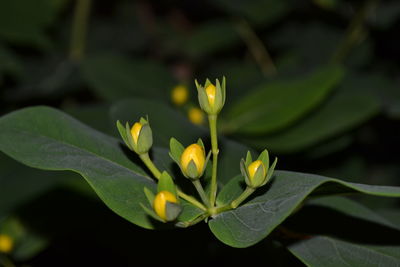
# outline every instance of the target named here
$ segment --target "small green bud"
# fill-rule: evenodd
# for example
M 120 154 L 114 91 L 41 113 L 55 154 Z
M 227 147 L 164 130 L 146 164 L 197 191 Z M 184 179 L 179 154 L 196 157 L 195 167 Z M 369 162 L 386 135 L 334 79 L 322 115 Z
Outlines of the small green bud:
M 196 79 L 195 83 L 198 91 L 198 97 L 199 103 L 201 107 L 207 114 L 212 115 L 216 115 L 220 112 L 223 107 L 225 103 L 226 93 L 226 81 L 224 76 L 221 84 L 217 78 L 214 86 L 207 78 L 205 85 L 203 86 L 198 83 Z
M 124 128 L 121 123 L 117 120 L 117 127 L 119 131 L 121 136 L 128 147 L 132 150 L 138 154 L 143 154 L 148 152 L 151 148 L 153 143 L 152 132 L 149 124 L 147 120 L 142 117 L 139 122 L 135 122 L 131 128 L 127 122 Z
M 246 160 L 242 159 L 240 163 L 241 170 L 242 174 L 245 178 L 245 181 L 248 186 L 252 188 L 256 188 L 260 187 L 264 185 L 269 181 L 272 176 L 275 167 L 277 162 L 277 157 L 273 164 L 269 168 L 269 158 L 268 151 L 264 150 L 259 156 L 257 160 L 253 161 L 249 151 L 246 157 Z

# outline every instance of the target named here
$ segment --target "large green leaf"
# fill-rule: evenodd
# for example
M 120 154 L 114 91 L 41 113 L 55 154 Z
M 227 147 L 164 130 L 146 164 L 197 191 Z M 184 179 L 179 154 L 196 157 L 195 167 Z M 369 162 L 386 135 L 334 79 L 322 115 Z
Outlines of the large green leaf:
M 123 147 L 119 140 L 108 136 L 94 130 L 63 113 L 54 109 L 46 107 L 33 107 L 17 111 L 4 116 L 0 119 L 0 150 L 12 157 L 31 167 L 49 170 L 70 170 L 81 174 L 105 203 L 115 212 L 129 221 L 146 228 L 152 228 L 153 224 L 143 210 L 139 204 L 147 202 L 143 192 L 145 186 L 151 189 L 155 189 L 155 184 L 138 165 L 134 164 L 129 158 L 129 153 Z M 154 154 L 157 154 L 157 149 L 155 149 Z
M 82 67 L 83 78 L 87 81 L 88 85 L 101 97 L 108 100 L 118 100 L 126 97 L 141 96 L 146 96 L 161 99 L 168 99 L 169 94 L 174 82 L 168 70 L 158 63 L 151 61 L 137 60 L 129 60 L 121 56 L 113 55 L 98 55 L 100 56 L 90 57 L 83 62 Z
M 336 66 L 323 68 L 302 78 L 273 82 L 268 82 L 260 86 L 237 103 L 233 105 L 231 109 L 227 111 L 225 118 L 227 122 L 225 128 L 229 131 L 248 134 L 261 134 L 279 130 L 289 125 L 316 106 L 321 103 L 334 87 L 343 78 L 343 69 Z
M 155 144 L 162 147 L 168 148 L 171 136 L 175 138 L 185 146 L 197 142 L 198 138 L 209 141 L 209 133 L 206 128 L 197 126 L 193 124 L 183 115 L 166 104 L 156 101 L 148 99 L 130 99 L 121 101 L 112 106 L 111 111 L 111 116 L 114 121 L 119 120 L 123 122 L 128 121 L 131 125 L 141 117 L 148 115 L 154 138 L 153 139 Z M 248 148 L 245 146 L 231 140 L 224 138 L 220 138 L 219 145 L 220 149 L 218 171 L 219 183 L 223 185 L 239 172 L 239 165 L 240 159 L 246 155 Z M 206 148 L 209 147 L 209 142 L 206 142 Z
M 303 209 L 290 219 L 286 229 L 295 233 L 305 233 L 304 237 L 293 241 L 288 245 L 288 249 L 304 263 L 308 266 L 341 266 L 347 263 L 351 266 L 375 266 L 378 261 L 384 266 L 399 266 L 392 263 L 400 260 L 400 244 L 399 240 L 400 232 L 400 225 L 392 222 L 381 216 L 372 210 L 348 198 L 337 196 L 325 196 L 308 200 Z
M 307 201 L 306 206 L 313 206 L 327 208 L 358 219 L 364 220 L 385 226 L 391 228 L 395 229 L 400 230 L 400 226 L 390 221 L 366 207 L 354 201 L 344 197 L 334 196 L 325 196 L 323 197 L 315 198 Z
M 59 10 L 65 2 L 64 0 L 38 0 L 34 1 L 26 0 L 15 0 L 11 1 L 0 1 L 0 38 L 4 39 L 10 42 L 20 44 L 31 44 L 39 46 L 47 46 L 49 42 L 45 33 L 45 28 L 51 25 L 57 16 Z
M 228 21 L 220 20 L 215 21 L 211 21 L 201 25 L 200 27 L 194 30 L 193 34 L 191 34 L 185 42 L 183 47 L 188 54 L 196 58 L 207 55 L 233 45 L 239 40 L 239 36 L 233 26 L 233 24 Z
M 316 175 L 282 171 L 276 171 L 270 184 L 263 189 L 259 189 L 257 196 L 235 210 L 225 212 L 216 216 L 209 223 L 210 228 L 219 240 L 233 247 L 248 247 L 260 241 L 268 235 L 280 224 L 299 207 L 304 200 L 312 193 L 319 194 L 329 194 L 359 192 L 371 195 L 393 197 L 400 197 L 400 187 L 376 186 L 350 183 L 339 180 Z M 239 195 L 243 188 L 243 179 L 239 176 L 226 185 L 218 197 L 218 203 L 227 203 Z
M 367 93 L 361 94 L 358 92 L 348 92 L 343 90 L 333 96 L 321 107 L 297 124 L 278 134 L 261 138 L 254 138 L 246 140 L 248 143 L 260 148 L 265 147 L 275 152 L 286 153 L 294 152 L 316 144 L 322 141 L 352 129 L 358 126 L 378 113 L 380 106 L 376 98 Z
M 311 267 L 323 267 L 352 266 L 374 267 L 375 266 L 400 266 L 400 246 L 369 245 L 353 243 L 327 236 L 316 236 L 309 239 L 304 240 L 289 246 L 289 250 L 305 264 Z

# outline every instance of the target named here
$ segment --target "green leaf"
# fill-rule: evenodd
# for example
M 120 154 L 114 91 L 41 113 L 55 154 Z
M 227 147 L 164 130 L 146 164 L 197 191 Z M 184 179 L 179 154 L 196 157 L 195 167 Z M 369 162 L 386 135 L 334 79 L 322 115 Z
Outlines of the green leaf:
M 360 219 L 369 221 L 395 229 L 400 230 L 400 225 L 395 224 L 366 207 L 354 201 L 344 197 L 332 196 L 323 196 L 325 197 L 314 198 L 307 201 L 306 206 L 315 206 L 319 207 L 328 208 L 349 216 Z
M 232 46 L 240 40 L 238 35 L 231 22 L 223 20 L 216 20 L 214 21 L 210 21 L 206 23 L 201 24 L 201 26 L 195 29 L 193 33 L 184 41 L 183 48 L 189 56 L 196 58 L 200 58 L 221 50 L 227 47 Z
M 312 113 L 302 121 L 290 128 L 278 134 L 268 137 L 247 139 L 248 143 L 261 148 L 268 147 L 269 150 L 278 153 L 292 153 L 317 144 L 329 138 L 339 135 L 356 127 L 376 115 L 379 111 L 380 106 L 376 98 L 366 93 L 362 94 L 355 92 L 348 92 L 344 90 L 333 96 L 319 109 Z
M 259 86 L 253 91 L 241 99 L 228 110 L 225 117 L 226 125 L 223 125 L 227 131 L 245 134 L 257 134 L 273 132 L 283 128 L 291 124 L 322 102 L 342 78 L 344 73 L 343 69 L 337 66 L 329 66 L 321 69 L 301 78 L 282 81 L 268 82 Z
M 17 44 L 32 44 L 38 47 L 49 47 L 49 40 L 45 34 L 45 29 L 53 23 L 64 1 L 42 0 L 31 1 L 29 0 L 14 0 L 12 1 L 0 1 L 0 37 L 10 42 Z
M 62 112 L 46 107 L 33 107 L 14 112 L 4 116 L 0 120 L 0 150 L 27 165 L 32 167 L 49 170 L 70 170 L 81 174 L 93 188 L 102 200 L 116 213 L 137 225 L 147 228 L 152 228 L 152 224 L 138 203 L 147 201 L 143 192 L 143 187 L 154 188 L 155 184 L 138 166 L 131 162 L 124 152 L 120 142 L 116 139 L 98 132 L 84 125 Z
M 101 104 L 97 103 L 98 104 L 73 105 L 67 106 L 62 110 L 83 123 L 95 129 L 108 135 L 111 135 L 120 138 L 120 135 L 118 131 L 115 131 L 115 127 L 116 121 L 109 121 L 109 115 L 110 105 L 102 103 Z M 124 122 L 121 123 L 124 125 Z
M 400 187 L 378 186 L 350 183 L 339 180 L 316 175 L 282 171 L 276 171 L 268 185 L 256 191 L 255 196 L 246 203 L 234 210 L 228 211 L 218 215 L 208 223 L 211 230 L 217 238 L 226 244 L 235 247 L 247 247 L 255 244 L 263 239 L 267 236 L 280 224 L 298 208 L 301 204 L 311 193 L 326 194 L 331 194 L 357 192 L 379 196 L 396 197 L 400 197 Z M 218 196 L 218 203 L 228 203 L 237 197 L 243 191 L 244 185 L 243 177 L 238 176 L 225 186 Z
M 82 64 L 82 71 L 83 77 L 91 88 L 101 97 L 107 100 L 118 100 L 123 98 L 136 96 L 156 98 L 167 101 L 169 100 L 169 91 L 165 89 L 174 87 L 174 82 L 168 70 L 158 63 L 136 59 L 129 60 L 121 56 L 113 55 L 102 55 L 100 56 L 92 57 L 84 60 Z M 143 113 L 147 112 L 144 108 Z
M 303 240 L 294 244 L 289 246 L 289 250 L 305 264 L 311 267 L 317 267 L 322 266 L 326 267 L 349 266 L 361 266 L 365 267 L 382 266 L 398 266 L 400 261 L 400 256 L 399 252 L 400 246 L 371 245 L 352 243 L 331 237 L 323 236 L 316 236 L 309 239 Z

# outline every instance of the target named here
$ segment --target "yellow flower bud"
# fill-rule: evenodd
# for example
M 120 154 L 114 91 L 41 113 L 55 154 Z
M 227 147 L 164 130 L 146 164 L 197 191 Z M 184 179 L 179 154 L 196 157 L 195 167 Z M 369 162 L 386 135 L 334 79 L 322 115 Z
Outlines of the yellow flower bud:
M 172 89 L 171 95 L 171 99 L 174 104 L 178 106 L 180 106 L 186 103 L 189 95 L 187 87 L 183 85 L 178 85 Z
M 248 166 L 249 179 L 252 181 L 258 169 L 259 168 L 261 167 L 263 171 L 263 178 L 266 174 L 264 165 L 261 160 L 257 160 L 253 162 Z
M 154 211 L 155 211 L 157 215 L 165 221 L 167 221 L 166 208 L 167 201 L 173 203 L 177 203 L 177 198 L 171 192 L 167 191 L 163 190 L 165 191 L 160 191 L 155 197 L 153 205 Z
M 6 235 L 0 234 L 0 252 L 7 253 L 11 252 L 14 246 L 14 243 L 10 236 Z
M 205 153 L 203 149 L 200 145 L 196 144 L 192 144 L 186 148 L 183 152 L 181 156 L 181 167 L 183 171 L 186 175 L 190 176 L 192 175 L 188 175 L 188 167 L 190 162 L 193 161 L 196 167 L 197 171 L 197 177 L 189 177 L 192 178 L 197 178 L 201 176 L 203 172 L 205 163 Z
M 135 144 L 136 146 L 138 141 L 139 135 L 143 125 L 139 122 L 137 122 L 132 126 L 131 131 L 131 133 L 133 140 Z
M 205 90 L 207 95 L 208 101 L 211 107 L 215 106 L 214 105 L 216 93 L 216 88 L 213 84 L 209 84 L 206 88 Z
M 194 107 L 195 108 L 190 108 L 188 113 L 188 117 L 190 121 L 194 124 L 200 125 L 203 124 L 204 120 L 204 114 L 202 110 Z

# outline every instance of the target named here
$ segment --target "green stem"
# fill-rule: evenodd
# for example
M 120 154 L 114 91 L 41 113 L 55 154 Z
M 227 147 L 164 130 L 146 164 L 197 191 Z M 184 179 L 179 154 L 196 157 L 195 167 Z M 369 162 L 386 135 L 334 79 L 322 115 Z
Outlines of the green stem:
M 273 76 L 277 74 L 277 69 L 268 51 L 263 43 L 260 39 L 247 21 L 243 19 L 239 19 L 236 23 L 236 28 L 239 34 L 243 40 L 246 44 L 249 50 L 265 76 Z
M 255 189 L 250 187 L 246 187 L 245 191 L 236 199 L 234 200 L 229 204 L 219 207 L 215 207 L 208 210 L 208 211 L 211 216 L 230 210 L 237 208 L 242 202 L 252 194 L 255 190 Z
M 198 201 L 193 197 L 188 195 L 183 192 L 178 188 L 177 190 L 178 196 L 192 204 L 198 208 L 204 211 L 208 210 L 207 209 L 203 204 Z
M 192 226 L 202 221 L 208 217 L 209 217 L 209 214 L 208 213 L 204 213 L 193 220 L 192 221 L 182 222 L 179 223 L 179 227 L 183 227 L 184 228 Z
M 157 180 L 161 178 L 161 173 L 150 158 L 148 153 L 144 153 L 139 155 L 140 159 L 143 161 L 147 168 L 151 171 L 153 175 Z M 178 196 L 204 211 L 208 210 L 207 209 L 204 205 L 191 196 L 188 195 L 183 192 L 178 188 L 177 189 Z
M 214 207 L 216 198 L 217 190 L 217 171 L 218 157 L 219 151 L 218 146 L 217 125 L 217 115 L 210 115 L 208 116 L 209 120 L 209 123 L 211 139 L 212 153 L 213 158 L 212 159 L 212 174 L 210 192 L 210 203 L 211 207 Z
M 86 42 L 87 28 L 90 11 L 91 4 L 91 0 L 76 0 L 72 29 L 71 34 L 70 53 L 69 58 L 74 61 L 78 61 L 83 58 Z
M 197 179 L 192 181 L 194 185 L 202 200 L 207 207 L 210 207 L 210 203 L 209 202 L 202 186 L 199 180 Z
M 238 198 L 231 202 L 231 206 L 233 210 L 234 209 L 236 208 L 247 198 L 255 191 L 255 189 L 250 187 L 246 187 L 245 191 L 241 194 Z
M 345 37 L 339 45 L 332 57 L 331 61 L 334 63 L 339 63 L 343 61 L 347 56 L 351 50 L 357 43 L 361 41 L 364 31 L 364 22 L 366 18 L 370 12 L 377 4 L 379 0 L 367 0 L 363 5 L 357 12 L 351 21 L 348 27 Z
M 161 177 L 161 173 L 150 158 L 148 153 L 142 153 L 144 154 L 139 154 L 140 159 L 143 161 L 146 166 L 152 173 L 157 180 Z

